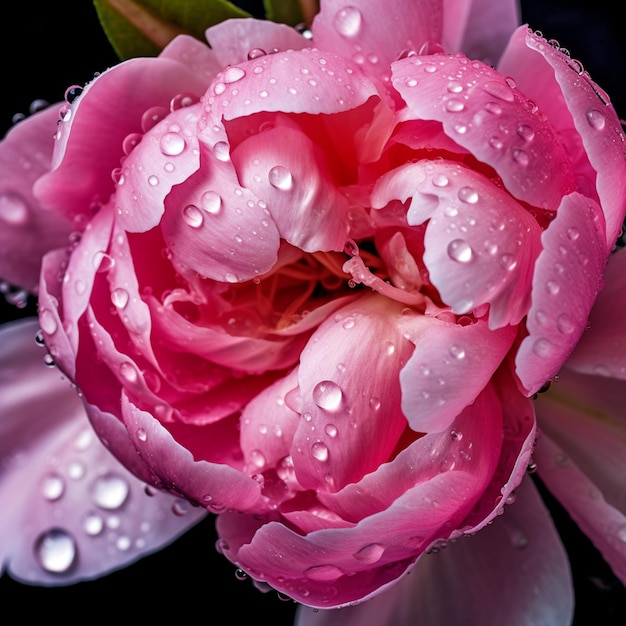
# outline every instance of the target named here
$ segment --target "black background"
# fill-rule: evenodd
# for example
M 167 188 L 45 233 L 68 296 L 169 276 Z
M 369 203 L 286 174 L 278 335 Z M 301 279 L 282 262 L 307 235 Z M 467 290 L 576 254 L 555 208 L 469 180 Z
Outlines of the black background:
M 295 607 L 293 602 L 280 600 L 275 593 L 260 593 L 248 580 L 240 581 L 235 576 L 235 568 L 214 550 L 215 536 L 212 518 L 208 518 L 167 548 L 129 567 L 98 580 L 65 587 L 50 588 L 22 585 L 4 575 L 0 577 L 0 606 L 5 624 L 57 619 L 67 624 L 77 624 L 91 621 L 140 618 L 144 624 L 152 618 L 200 621 L 209 624 L 237 624 L 247 622 L 251 614 L 258 621 L 276 626 L 292 624 Z M 97 73 L 118 62 L 99 25 L 95 10 L 89 0 L 70 2 L 9 3 L 3 5 L 0 45 L 2 91 L 0 119 L 0 134 L 10 128 L 15 113 L 27 114 L 32 101 L 39 98 L 52 102 L 61 101 L 67 86 L 87 83 Z M 606 0 L 526 0 L 521 2 L 522 20 L 557 41 L 582 63 L 592 76 L 610 95 L 620 117 L 626 119 L 626 52 L 619 3 Z M 546 493 L 546 500 L 561 532 L 571 560 L 577 597 L 574 626 L 623 626 L 626 622 L 626 592 L 599 555 L 557 504 Z M 9 305 L 0 297 L 0 322 L 37 313 L 34 301 L 19 309 Z M 260 2 L 238 2 L 261 17 Z M 3 508 L 10 503 L 0 503 L 0 516 Z

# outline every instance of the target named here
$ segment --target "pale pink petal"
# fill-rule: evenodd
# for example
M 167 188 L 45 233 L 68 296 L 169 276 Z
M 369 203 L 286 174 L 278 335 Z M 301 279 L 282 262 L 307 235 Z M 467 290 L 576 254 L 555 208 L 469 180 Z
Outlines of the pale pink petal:
M 567 367 L 583 373 L 601 375 L 626 380 L 626 325 L 624 321 L 623 312 L 626 308 L 626 248 L 610 256 L 604 278 L 604 286 L 592 308 L 588 324 L 577 345 L 567 362 Z
M 171 113 L 146 132 L 124 161 L 116 188 L 114 204 L 120 226 L 131 232 L 144 232 L 156 226 L 160 221 L 165 209 L 165 199 L 172 188 L 184 182 L 199 169 L 200 162 L 196 126 L 201 107 L 197 99 L 195 104 L 183 107 Z
M 433 55 L 408 57 L 393 64 L 393 84 L 402 96 L 413 114 L 421 119 L 441 122 L 446 133 L 478 159 L 492 168 L 502 180 L 506 189 L 516 198 L 541 209 L 556 210 L 564 194 L 574 191 L 575 183 L 572 165 L 563 145 L 559 141 L 549 120 L 535 110 L 527 97 L 491 67 L 478 61 L 470 62 L 462 56 Z
M 90 83 L 72 105 L 72 111 L 58 127 L 59 138 L 55 150 L 52 171 L 38 180 L 34 191 L 42 204 L 72 217 L 90 218 L 93 208 L 106 201 L 114 190 L 113 172 L 118 169 L 124 156 L 124 140 L 129 137 L 140 137 L 153 123 L 154 115 L 158 117 L 170 112 L 170 103 L 180 94 L 191 94 L 197 99 L 203 94 L 211 78 L 210 69 L 196 74 L 194 65 L 189 67 L 171 58 L 134 58 L 105 71 Z
M 442 42 L 445 24 L 445 33 L 452 41 L 442 43 L 456 48 L 460 41 L 460 32 L 464 25 L 465 2 L 455 2 L 448 15 L 448 7 L 443 8 L 441 0 L 395 0 L 384 3 L 373 0 L 367 0 L 357 3 L 341 0 L 330 0 L 322 3 L 321 9 L 314 19 L 312 27 L 314 45 L 324 50 L 328 50 L 353 61 L 361 66 L 364 71 L 386 82 L 390 76 L 390 64 L 402 54 L 410 51 L 417 52 L 427 42 Z
M 604 226 L 600 209 L 595 202 L 577 193 L 573 193 L 564 198 L 555 218 L 543 233 L 541 239 L 543 250 L 536 263 L 531 296 L 532 306 L 527 319 L 527 327 L 529 334 L 522 342 L 516 357 L 516 371 L 529 395 L 536 393 L 544 384 L 558 372 L 583 333 L 593 304 L 600 288 L 606 261 Z
M 483 626 L 489 624 L 569 626 L 573 617 L 574 597 L 568 559 L 553 523 L 534 487 L 528 479 L 518 490 L 516 504 L 508 507 L 505 514 L 475 536 L 456 540 L 441 551 L 423 556 L 409 574 L 378 596 L 359 605 L 338 610 L 313 610 L 303 605 L 298 608 L 295 626 L 397 626 L 401 624 L 419 624 L 455 626 Z
M 7 133 L 0 146 L 0 276 L 12 284 L 35 293 L 38 285 L 42 257 L 48 251 L 66 244 L 73 225 L 63 215 L 47 209 L 33 195 L 32 187 L 36 180 L 50 169 L 54 143 L 53 136 L 59 116 L 60 104 L 47 108 L 20 122 Z
M 205 516 L 204 509 L 194 509 L 186 502 L 166 493 L 146 490 L 146 485 L 128 472 L 98 440 L 89 425 L 84 408 L 76 391 L 57 369 L 44 368 L 42 357 L 46 352 L 36 345 L 34 338 L 38 327 L 36 321 L 26 320 L 4 326 L 1 332 L 3 349 L 0 364 L 0 416 L 0 456 L 3 460 L 3 469 L 0 479 L 0 497 L 3 513 L 0 519 L 0 563 L 12 577 L 25 583 L 50 586 L 70 584 L 99 577 L 126 566 L 168 544 Z
M 242 184 L 265 202 L 282 238 L 306 252 L 326 251 L 330 250 L 343 251 L 348 234 L 349 226 L 348 212 L 349 206 L 347 198 L 340 192 L 332 171 L 332 167 L 319 148 L 295 123 L 291 124 L 278 118 L 275 127 L 249 138 L 233 151 L 231 156 Z
M 319 327 L 302 352 L 298 374 L 301 419 L 292 444 L 292 456 L 297 477 L 303 487 L 335 491 L 350 482 L 354 482 L 389 458 L 406 426 L 406 420 L 400 409 L 401 394 L 398 373 L 412 353 L 413 345 L 402 336 L 403 329 L 397 322 L 404 305 L 369 293 L 338 312 Z M 357 390 L 352 383 L 357 374 L 361 382 Z
M 256 56 L 278 52 L 301 49 L 310 45 L 310 41 L 292 27 L 267 20 L 247 19 L 235 19 L 224 21 L 207 29 L 205 33 L 206 38 L 222 68 L 232 65 L 236 65 Z
M 590 183 L 595 185 L 606 219 L 606 240 L 607 250 L 611 250 L 622 227 L 626 205 L 626 186 L 614 182 L 626 178 L 625 140 L 620 121 L 607 95 L 583 70 L 580 64 L 525 27 L 521 27 L 514 35 L 498 69 L 503 72 L 510 71 L 515 78 L 519 80 L 526 94 L 546 110 L 555 124 L 561 124 L 579 134 L 584 149 L 580 157 L 582 163 L 576 168 L 590 178 Z M 544 70 L 537 62 L 537 55 L 543 56 L 546 62 Z M 593 170 L 585 171 L 585 164 L 590 162 Z M 594 170 L 597 175 L 594 180 Z
M 465 30 L 461 49 L 469 58 L 478 59 L 495 67 L 507 45 L 512 34 L 520 22 L 520 3 L 516 0 L 472 0 L 471 6 Z M 448 19 L 443 23 L 448 26 Z
M 626 401 L 626 382 L 599 376 L 591 376 L 570 372 L 565 368 L 558 381 L 553 383 L 548 393 L 540 395 L 536 402 L 541 434 L 533 457 L 538 467 L 539 476 L 601 553 L 619 578 L 626 583 L 626 506 L 624 502 L 623 478 L 626 473 L 626 422 L 624 418 L 624 408 Z
M 183 274 L 196 274 L 222 282 L 238 282 L 254 278 L 270 270 L 276 261 L 279 244 L 278 231 L 265 206 L 250 190 L 241 187 L 231 162 L 222 160 L 220 155 L 201 146 L 200 169 L 171 191 L 166 199 L 166 210 L 161 225 L 165 241 L 171 253 L 172 264 Z
M 407 316 L 402 317 L 403 332 L 415 345 L 415 350 L 399 375 L 402 389 L 402 409 L 412 429 L 418 432 L 440 432 L 448 428 L 462 409 L 474 401 L 500 364 L 511 346 L 515 336 L 515 327 L 509 326 L 493 331 L 489 329 L 486 320 L 479 320 L 472 324 L 462 325 L 423 315 Z

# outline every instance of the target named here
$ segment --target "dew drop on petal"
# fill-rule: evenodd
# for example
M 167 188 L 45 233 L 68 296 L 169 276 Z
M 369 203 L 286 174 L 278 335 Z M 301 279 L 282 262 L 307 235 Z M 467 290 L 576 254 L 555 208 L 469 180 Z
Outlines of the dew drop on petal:
M 465 240 L 459 239 L 455 239 L 448 244 L 447 251 L 448 255 L 453 261 L 461 263 L 469 263 L 473 258 L 473 251 L 470 245 Z
M 242 68 L 234 66 L 236 67 L 231 67 L 227 68 L 224 72 L 223 77 L 224 82 L 228 84 L 236 82 L 245 77 L 245 72 Z
M 100 534 L 104 528 L 104 521 L 101 515 L 96 512 L 92 511 L 87 513 L 83 520 L 82 527 L 85 533 L 90 536 L 96 536 Z
M 183 210 L 183 218 L 186 223 L 193 228 L 199 228 L 203 225 L 204 219 L 202 212 L 199 208 L 194 205 L 187 205 Z
M 221 211 L 222 205 L 222 200 L 219 194 L 213 191 L 207 191 L 202 195 L 201 200 L 201 205 L 204 210 L 208 213 L 213 215 L 217 215 Z
M 65 490 L 65 482 L 62 476 L 55 472 L 45 475 L 41 485 L 41 491 L 44 498 L 50 501 L 58 500 L 63 494 Z
M 57 323 L 55 318 L 49 309 L 42 308 L 39 314 L 39 321 L 41 329 L 45 334 L 50 335 L 54 334 L 57 329 Z
M 230 147 L 228 143 L 221 141 L 214 145 L 212 150 L 214 157 L 220 161 L 225 162 L 230 160 Z
M 323 581 L 330 581 L 335 580 L 341 576 L 342 576 L 342 571 L 337 566 L 328 564 L 330 565 L 318 565 L 307 568 L 304 572 L 304 576 L 312 580 Z
M 466 186 L 462 186 L 459 190 L 457 195 L 460 200 L 465 203 L 470 204 L 474 204 L 478 202 L 479 197 L 477 191 L 472 187 Z
M 29 215 L 28 206 L 23 198 L 15 193 L 6 192 L 0 195 L 0 218 L 4 221 L 12 225 L 21 225 L 26 223 L 29 219 Z
M 291 173 L 285 166 L 275 166 L 269 170 L 268 178 L 271 185 L 276 188 L 285 191 L 291 189 L 293 185 L 293 178 Z
M 327 461 L 329 457 L 329 451 L 327 446 L 323 442 L 319 441 L 314 443 L 311 447 L 311 453 L 314 458 L 321 462 Z
M 313 390 L 313 399 L 316 405 L 326 411 L 336 411 L 341 407 L 343 400 L 343 392 L 337 383 L 327 380 L 318 383 Z
M 160 149 L 162 153 L 167 156 L 176 156 L 181 154 L 184 150 L 186 146 L 185 140 L 179 133 L 173 132 L 167 132 L 160 138 Z
M 351 6 L 347 6 L 337 12 L 334 18 L 334 25 L 337 32 L 345 37 L 354 37 L 359 33 L 362 22 L 362 15 L 358 8 Z
M 264 49 L 260 48 L 253 48 L 248 52 L 247 56 L 248 60 L 252 60 L 266 55 L 267 53 Z
M 586 114 L 586 118 L 590 126 L 594 129 L 599 131 L 604 129 L 606 125 L 606 119 L 603 113 L 596 109 L 589 109 Z
M 370 564 L 374 563 L 380 560 L 385 550 L 384 546 L 378 543 L 371 543 L 364 546 L 356 552 L 353 555 L 355 559 L 363 563 Z
M 122 309 L 126 307 L 129 301 L 129 294 L 127 290 L 121 287 L 114 289 L 111 293 L 111 301 L 113 305 L 117 308 Z
M 68 532 L 60 528 L 52 528 L 40 535 L 36 540 L 34 547 L 35 554 L 42 568 L 47 572 L 61 574 L 68 572 L 75 562 L 77 557 L 77 548 L 75 540 Z
M 128 498 L 130 491 L 129 485 L 125 478 L 113 473 L 106 473 L 96 479 L 92 487 L 92 497 L 95 504 L 101 508 L 107 510 L 115 510 L 120 508 Z
M 460 360 L 465 358 L 466 353 L 464 349 L 461 347 L 457 345 L 453 345 L 449 348 L 449 352 L 452 357 Z

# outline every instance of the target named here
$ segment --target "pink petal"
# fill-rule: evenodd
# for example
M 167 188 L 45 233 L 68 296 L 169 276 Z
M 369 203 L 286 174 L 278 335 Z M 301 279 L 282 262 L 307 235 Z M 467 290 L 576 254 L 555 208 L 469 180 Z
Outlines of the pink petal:
M 534 263 L 539 251 L 540 230 L 535 219 L 506 193 L 481 174 L 459 164 L 444 162 L 419 161 L 393 170 L 378 181 L 373 193 L 374 206 L 380 206 L 392 199 L 411 200 L 406 219 L 410 225 L 419 225 L 429 219 L 426 230 L 424 261 L 429 271 L 430 279 L 446 303 L 458 314 L 465 314 L 485 304 L 489 304 L 489 326 L 493 329 L 510 324 L 518 324 L 530 307 L 529 292 Z
M 47 251 L 67 244 L 72 225 L 67 219 L 41 205 L 33 194 L 32 188 L 36 180 L 50 169 L 53 146 L 53 135 L 59 115 L 59 105 L 54 105 L 29 117 L 10 129 L 0 145 L 0 249 L 0 276 L 11 283 L 34 293 L 38 285 L 42 257 Z
M 1 332 L 3 349 L 0 364 L 0 409 L 1 421 L 0 454 L 4 465 L 0 487 L 0 500 L 5 504 L 0 522 L 0 558 L 2 565 L 14 579 L 31 584 L 52 586 L 70 584 L 99 577 L 126 566 L 168 544 L 205 516 L 202 509 L 193 510 L 186 502 L 168 494 L 154 491 L 147 494 L 145 485 L 117 462 L 95 436 L 88 423 L 84 408 L 76 392 L 56 369 L 46 369 L 41 361 L 44 351 L 35 344 L 34 337 L 39 325 L 31 319 L 6 325 Z
M 626 385 L 623 381 L 574 373 L 565 369 L 549 391 L 538 398 L 536 404 L 542 435 L 538 442 L 534 457 L 541 479 L 603 555 L 618 577 L 626 584 L 626 509 L 623 496 L 623 477 L 626 472 L 626 424 L 624 420 L 624 404 L 626 400 Z
M 266 20 L 246 19 L 229 19 L 207 29 L 205 36 L 222 68 L 232 65 L 236 65 L 256 56 L 261 56 L 265 53 L 273 53 L 279 51 L 296 50 L 309 46 L 310 42 L 292 27 Z
M 448 626 L 482 626 L 486 624 L 505 624 L 512 626 L 526 626 L 530 624 L 549 624 L 553 626 L 569 626 L 573 617 L 574 597 L 568 561 L 551 518 L 528 478 L 518 491 L 516 504 L 507 508 L 506 514 L 475 536 L 458 540 L 439 552 L 423 556 L 411 572 L 377 597 L 359 605 L 338 610 L 313 610 L 303 605 L 298 608 L 295 626 L 396 626 L 400 624 L 444 624 Z
M 544 248 L 536 263 L 531 296 L 532 306 L 527 319 L 527 327 L 529 334 L 522 342 L 516 357 L 517 373 L 530 396 L 535 393 L 559 371 L 585 329 L 591 308 L 600 288 L 606 261 L 603 220 L 598 205 L 576 192 L 564 198 L 555 218 L 543 233 L 541 239 Z
M 582 69 L 579 63 L 570 58 L 525 27 L 520 27 L 514 35 L 498 69 L 504 73 L 509 72 L 517 79 L 521 89 L 545 111 L 564 136 L 571 132 L 582 145 L 584 149 L 576 168 L 595 185 L 606 219 L 606 240 L 607 250 L 611 250 L 622 227 L 626 206 L 626 186 L 614 184 L 616 180 L 622 180 L 626 177 L 625 140 L 620 121 L 606 94 Z M 537 54 L 543 56 L 545 63 L 538 62 Z M 576 155 L 575 145 L 569 148 L 572 155 Z
M 589 316 L 589 322 L 576 347 L 567 362 L 567 367 L 582 373 L 593 374 L 626 380 L 626 328 L 622 312 L 626 307 L 626 249 L 623 249 L 609 257 L 607 268 L 604 278 L 604 287 L 598 296 Z
M 124 154 L 123 143 L 128 136 L 143 133 L 142 116 L 150 109 L 161 107 L 159 111 L 169 113 L 170 103 L 177 95 L 191 93 L 198 99 L 204 92 L 209 81 L 210 68 L 198 73 L 194 61 L 187 65 L 166 57 L 162 58 L 139 58 L 131 59 L 104 72 L 88 85 L 72 106 L 71 116 L 59 125 L 59 136 L 52 171 L 39 179 L 34 190 L 41 203 L 69 216 L 91 217 L 92 207 L 106 201 L 114 190 L 112 172 L 117 169 Z
M 405 334 L 415 345 L 414 352 L 400 373 L 400 381 L 402 389 L 402 409 L 412 429 L 418 432 L 440 432 L 448 428 L 462 409 L 473 402 L 499 366 L 511 346 L 515 336 L 515 328 L 511 326 L 492 331 L 483 319 L 465 326 L 422 315 L 404 316 L 402 324 Z
M 395 0 L 384 4 L 373 0 L 365 0 L 356 4 L 343 0 L 330 0 L 322 3 L 321 9 L 314 19 L 312 27 L 314 45 L 324 50 L 328 50 L 360 65 L 364 71 L 386 82 L 390 76 L 390 64 L 406 51 L 418 51 L 427 42 L 442 42 L 445 23 L 445 34 L 450 36 L 451 41 L 444 41 L 444 45 L 456 48 L 460 41 L 460 31 L 464 24 L 464 2 L 455 2 L 456 7 L 448 13 L 443 9 L 441 0 Z
M 282 238 L 291 244 L 307 252 L 343 250 L 349 231 L 348 201 L 338 188 L 331 169 L 332 164 L 321 154 L 318 146 L 311 141 L 297 125 L 283 122 L 270 129 L 249 138 L 233 151 L 232 159 L 242 184 L 265 202 Z
M 555 210 L 564 196 L 576 187 L 571 163 L 563 145 L 557 140 L 551 122 L 534 110 L 527 96 L 507 82 L 504 77 L 489 66 L 476 61 L 470 62 L 462 56 L 433 55 L 408 57 L 393 64 L 393 84 L 405 100 L 410 110 L 416 118 L 441 122 L 446 133 L 483 163 L 488 164 L 501 178 L 506 189 L 517 199 L 542 209 Z
M 166 199 L 166 210 L 161 225 L 166 244 L 171 252 L 172 263 L 184 274 L 197 273 L 204 277 L 223 282 L 238 282 L 254 278 L 270 270 L 276 261 L 279 244 L 278 232 L 263 203 L 250 191 L 241 187 L 231 162 L 222 160 L 220 155 L 201 146 L 200 169 L 171 191 Z
M 302 352 L 298 374 L 301 419 L 292 443 L 292 457 L 298 481 L 306 488 L 336 491 L 348 483 L 356 481 L 390 457 L 407 422 L 400 409 L 401 396 L 398 373 L 412 352 L 412 345 L 404 339 L 396 319 L 401 315 L 402 305 L 373 294 L 364 296 L 331 317 L 317 329 Z M 357 389 L 352 383 L 357 374 L 360 382 Z M 384 425 L 380 416 L 385 415 Z

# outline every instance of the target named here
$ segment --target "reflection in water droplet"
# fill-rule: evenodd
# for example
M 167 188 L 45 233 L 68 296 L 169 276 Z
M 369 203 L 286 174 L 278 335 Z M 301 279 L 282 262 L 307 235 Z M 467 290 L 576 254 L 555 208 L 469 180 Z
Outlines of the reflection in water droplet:
M 325 581 L 331 581 L 340 577 L 343 573 L 337 566 L 328 564 L 330 565 L 318 565 L 307 568 L 304 572 L 304 576 L 312 580 Z
M 364 546 L 353 555 L 355 559 L 363 563 L 371 564 L 379 561 L 383 554 L 385 549 L 380 543 L 371 543 Z
M 111 301 L 113 305 L 117 308 L 122 309 L 126 307 L 129 301 L 129 294 L 127 290 L 123 288 L 115 288 L 111 293 Z
M 334 26 L 338 33 L 346 37 L 354 37 L 359 33 L 362 21 L 362 16 L 360 10 L 351 6 L 347 6 L 337 12 L 334 18 Z
M 0 195 L 0 218 L 4 221 L 12 225 L 24 225 L 29 219 L 29 210 L 25 200 L 20 196 L 11 192 L 5 192 Z
M 63 495 L 65 488 L 65 480 L 57 473 L 51 473 L 44 477 L 41 486 L 41 491 L 44 498 L 51 501 L 58 500 Z
M 329 456 L 329 451 L 327 446 L 322 442 L 315 442 L 311 447 L 311 453 L 313 457 L 319 461 L 324 462 L 328 460 Z
M 89 511 L 83 520 L 83 529 L 86 534 L 90 536 L 96 536 L 101 533 L 104 527 L 104 521 L 101 515 L 93 511 Z
M 202 226 L 204 219 L 203 215 L 200 209 L 194 205 L 187 205 L 183 210 L 183 218 L 186 223 L 193 228 L 199 228 Z
M 457 239 L 450 242 L 447 249 L 448 256 L 454 261 L 461 263 L 467 263 L 471 261 L 473 257 L 473 251 L 470 245 L 465 240 Z
M 271 185 L 276 188 L 285 191 L 291 189 L 293 185 L 293 178 L 291 173 L 285 166 L 275 166 L 269 170 L 268 178 Z
M 219 194 L 213 191 L 207 191 L 202 195 L 201 200 L 201 205 L 204 210 L 209 214 L 216 215 L 220 212 L 222 204 L 222 200 Z
M 39 535 L 36 541 L 34 547 L 35 554 L 42 568 L 47 572 L 61 574 L 68 572 L 75 562 L 77 557 L 77 549 L 75 540 L 68 532 L 60 528 L 53 528 Z

